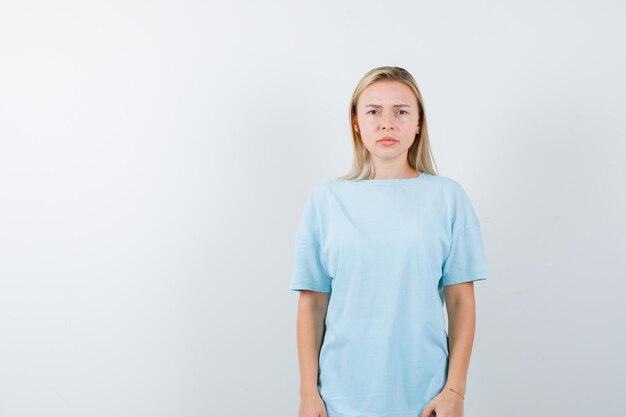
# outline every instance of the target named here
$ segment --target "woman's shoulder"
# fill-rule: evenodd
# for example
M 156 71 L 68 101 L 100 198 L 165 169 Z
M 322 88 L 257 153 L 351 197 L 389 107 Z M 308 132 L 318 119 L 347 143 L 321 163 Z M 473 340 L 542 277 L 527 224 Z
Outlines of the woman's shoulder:
M 439 175 L 429 175 L 431 182 L 447 189 L 451 191 L 458 191 L 463 189 L 463 188 L 459 181 L 447 176 Z
M 437 181 L 441 184 L 441 188 L 446 198 L 445 199 L 449 204 L 458 207 L 466 207 L 471 206 L 471 198 L 465 187 L 460 180 L 445 176 L 437 176 Z
M 308 199 L 311 201 L 317 201 L 320 197 L 324 195 L 327 189 L 332 186 L 331 184 L 335 179 L 324 179 L 320 180 L 318 179 L 309 187 L 308 192 Z

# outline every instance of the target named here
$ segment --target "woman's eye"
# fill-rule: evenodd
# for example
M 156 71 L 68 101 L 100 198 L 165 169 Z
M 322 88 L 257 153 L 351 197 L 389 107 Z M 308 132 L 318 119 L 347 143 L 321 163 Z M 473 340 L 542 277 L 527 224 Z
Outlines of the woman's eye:
M 373 109 L 368 111 L 367 110 L 366 114 L 373 114 L 377 112 L 377 110 Z M 407 114 L 409 113 L 405 110 L 399 110 L 399 113 L 403 115 Z

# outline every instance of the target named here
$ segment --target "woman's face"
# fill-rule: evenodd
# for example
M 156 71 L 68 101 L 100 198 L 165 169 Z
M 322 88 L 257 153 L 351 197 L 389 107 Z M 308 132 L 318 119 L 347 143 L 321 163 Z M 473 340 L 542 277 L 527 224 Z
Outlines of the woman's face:
M 419 118 L 416 97 L 408 86 L 398 81 L 382 80 L 368 86 L 362 93 L 357 102 L 357 121 L 355 128 L 360 134 L 364 145 L 369 151 L 373 159 L 390 160 L 396 159 L 406 161 L 406 154 L 413 142 L 419 129 Z

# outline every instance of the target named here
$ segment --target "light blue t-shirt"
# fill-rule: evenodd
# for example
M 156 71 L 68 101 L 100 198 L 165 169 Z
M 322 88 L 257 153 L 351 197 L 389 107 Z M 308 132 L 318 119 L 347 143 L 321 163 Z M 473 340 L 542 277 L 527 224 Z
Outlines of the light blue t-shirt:
M 488 276 L 479 220 L 466 193 L 460 184 L 447 177 L 423 173 L 417 177 L 406 179 L 381 179 L 354 181 L 333 178 L 316 184 L 310 192 L 296 233 L 291 290 L 298 291 L 304 289 L 330 293 L 323 340 L 319 357 L 318 389 L 326 407 L 328 417 L 419 417 L 425 407 L 445 386 L 448 368 L 448 338 L 445 327 L 443 286 L 470 281 L 485 280 Z

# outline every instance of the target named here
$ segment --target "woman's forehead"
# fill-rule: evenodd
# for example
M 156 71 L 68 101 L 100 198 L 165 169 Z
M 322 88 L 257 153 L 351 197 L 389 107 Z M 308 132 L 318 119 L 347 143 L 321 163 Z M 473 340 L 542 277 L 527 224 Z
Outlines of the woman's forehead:
M 417 101 L 415 95 L 409 87 L 403 83 L 396 81 L 385 81 L 376 82 L 364 89 L 359 99 L 359 105 L 362 107 L 371 107 L 392 106 L 396 107 L 407 106 L 415 106 Z

